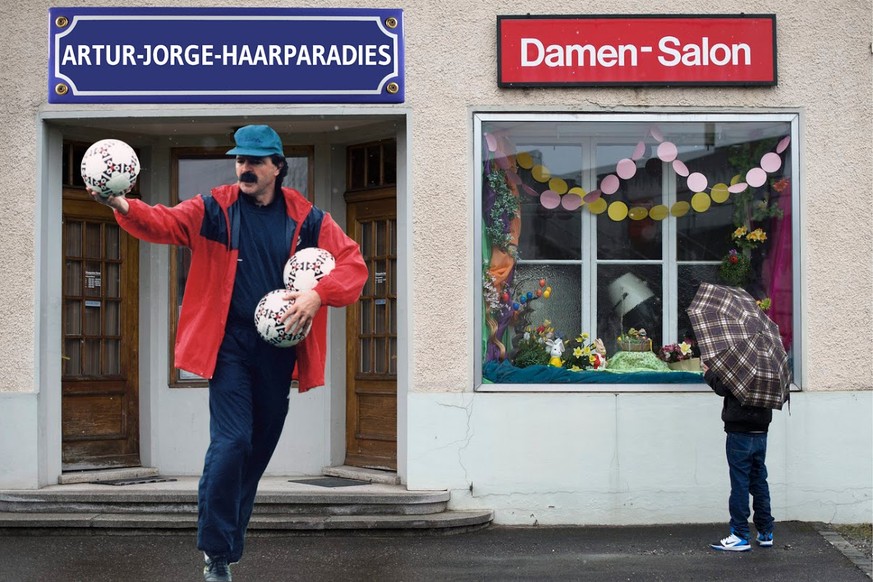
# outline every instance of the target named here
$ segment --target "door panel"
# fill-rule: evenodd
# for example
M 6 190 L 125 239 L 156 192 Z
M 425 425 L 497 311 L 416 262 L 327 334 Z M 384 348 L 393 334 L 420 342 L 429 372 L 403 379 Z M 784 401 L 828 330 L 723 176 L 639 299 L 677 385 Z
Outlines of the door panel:
M 348 202 L 349 233 L 359 243 L 369 270 L 369 277 L 359 301 L 347 309 L 347 443 L 346 464 L 372 468 L 396 470 L 397 389 L 396 384 L 397 362 L 397 306 L 396 267 L 397 263 L 396 220 L 396 191 L 393 187 L 367 192 L 368 200 Z
M 139 465 L 138 372 L 137 344 L 138 338 L 138 241 L 118 228 L 110 210 L 84 197 L 82 191 L 65 188 L 63 207 L 63 244 L 64 250 L 62 327 L 63 333 L 62 398 L 62 470 L 90 469 Z

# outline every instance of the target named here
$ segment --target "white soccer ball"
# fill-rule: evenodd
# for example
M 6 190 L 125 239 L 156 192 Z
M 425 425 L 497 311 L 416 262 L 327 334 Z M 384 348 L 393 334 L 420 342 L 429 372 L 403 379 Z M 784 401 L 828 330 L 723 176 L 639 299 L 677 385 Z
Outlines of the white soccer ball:
M 132 147 L 122 141 L 114 139 L 105 139 L 92 144 L 84 154 L 81 165 L 81 172 L 84 183 L 104 198 L 125 194 L 132 189 L 140 171 L 140 163 L 137 156 Z
M 310 331 L 311 323 L 303 330 L 293 334 L 285 331 L 285 322 L 280 322 L 280 318 L 293 303 L 293 300 L 286 300 L 282 297 L 287 293 L 287 289 L 277 289 L 267 293 L 259 302 L 254 312 L 254 320 L 258 333 L 267 343 L 279 347 L 290 347 L 294 346 L 304 339 Z
M 316 286 L 319 280 L 332 271 L 336 265 L 335 259 L 331 253 L 323 249 L 312 247 L 297 251 L 287 262 L 283 274 L 286 289 L 297 292 L 308 291 Z

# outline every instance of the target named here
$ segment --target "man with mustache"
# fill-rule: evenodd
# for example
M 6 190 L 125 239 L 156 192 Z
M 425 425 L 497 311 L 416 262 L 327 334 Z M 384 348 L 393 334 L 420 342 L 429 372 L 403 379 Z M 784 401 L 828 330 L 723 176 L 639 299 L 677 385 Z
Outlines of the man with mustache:
M 170 208 L 120 196 L 104 198 L 89 190 L 94 199 L 114 209 L 117 223 L 131 235 L 148 242 L 189 246 L 192 258 L 178 325 L 174 366 L 209 379 L 210 441 L 199 486 L 197 544 L 205 556 L 204 578 L 208 581 L 231 581 L 230 565 L 241 559 L 246 528 L 252 512 L 257 486 L 280 437 L 287 411 L 292 374 L 296 361 L 301 392 L 324 384 L 327 306 L 342 307 L 358 299 L 368 275 L 359 247 L 330 217 L 295 190 L 280 186 L 288 170 L 279 134 L 266 125 L 249 125 L 235 131 L 235 147 L 226 153 L 234 156 L 238 183 L 216 187 L 207 195 L 198 195 Z M 280 348 L 268 344 L 259 337 L 254 322 L 255 306 L 267 292 L 284 287 L 283 265 L 294 252 L 307 247 L 322 247 L 334 256 L 337 266 L 311 290 L 284 296 L 295 301 L 283 317 L 286 329 L 293 333 L 312 324 L 311 332 L 294 348 Z

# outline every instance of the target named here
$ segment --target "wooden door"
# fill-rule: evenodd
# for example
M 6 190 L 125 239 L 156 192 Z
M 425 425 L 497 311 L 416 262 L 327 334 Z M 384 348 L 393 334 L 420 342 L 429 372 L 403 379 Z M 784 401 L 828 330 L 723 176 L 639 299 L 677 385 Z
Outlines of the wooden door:
M 347 308 L 347 369 L 346 464 L 377 469 L 397 470 L 397 284 L 396 190 L 393 186 L 347 196 L 349 233 L 359 244 L 369 270 L 369 278 L 359 301 Z
M 62 470 L 91 469 L 139 465 L 138 371 L 138 241 L 118 228 L 110 209 L 96 203 L 81 190 L 65 188 L 63 206 L 63 312 L 62 421 Z

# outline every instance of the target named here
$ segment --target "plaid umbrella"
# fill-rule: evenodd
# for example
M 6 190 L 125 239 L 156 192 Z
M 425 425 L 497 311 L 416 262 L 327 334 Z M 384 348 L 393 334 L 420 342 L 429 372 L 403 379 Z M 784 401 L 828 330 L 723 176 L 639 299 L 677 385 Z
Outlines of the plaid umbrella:
M 778 327 L 764 312 L 747 292 L 741 288 L 702 283 L 687 311 L 689 315 L 701 353 L 701 358 L 722 380 L 743 405 L 781 409 L 784 402 L 788 399 L 791 376 L 787 355 L 782 344 Z

